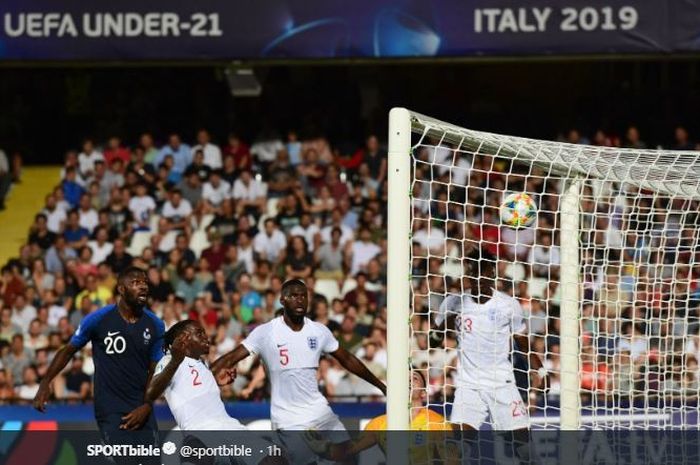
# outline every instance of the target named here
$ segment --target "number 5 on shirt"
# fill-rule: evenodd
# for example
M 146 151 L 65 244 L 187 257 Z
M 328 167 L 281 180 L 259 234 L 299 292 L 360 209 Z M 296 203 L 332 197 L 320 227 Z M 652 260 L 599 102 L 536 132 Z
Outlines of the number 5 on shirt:
M 280 349 L 280 362 L 282 366 L 286 366 L 289 362 L 289 360 L 288 349 L 284 348 L 286 349 Z

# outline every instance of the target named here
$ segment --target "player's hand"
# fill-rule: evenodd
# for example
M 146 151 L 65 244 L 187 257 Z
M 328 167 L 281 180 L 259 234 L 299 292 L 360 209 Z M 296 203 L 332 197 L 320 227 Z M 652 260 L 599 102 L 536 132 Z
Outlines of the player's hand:
M 312 430 L 308 430 L 304 432 L 303 437 L 305 441 L 311 450 L 315 453 L 322 456 L 328 453 L 331 444 L 330 441 L 323 439 L 320 434 L 316 431 Z
M 237 374 L 237 370 L 234 368 L 227 368 L 219 371 L 216 375 L 216 381 L 219 386 L 224 386 L 233 383 L 236 378 Z
M 189 348 L 190 339 L 189 335 L 185 333 L 181 333 L 174 341 L 170 349 L 171 356 L 176 359 L 180 360 L 184 359 L 188 346 Z
M 46 405 L 51 394 L 51 386 L 49 383 L 48 385 L 40 384 L 39 390 L 37 392 L 33 401 L 33 407 L 40 412 L 44 413 L 46 409 Z
M 152 411 L 152 405 L 147 403 L 138 407 L 132 411 L 128 414 L 122 417 L 123 422 L 120 426 L 120 429 L 125 430 L 136 430 L 142 427 L 148 418 Z

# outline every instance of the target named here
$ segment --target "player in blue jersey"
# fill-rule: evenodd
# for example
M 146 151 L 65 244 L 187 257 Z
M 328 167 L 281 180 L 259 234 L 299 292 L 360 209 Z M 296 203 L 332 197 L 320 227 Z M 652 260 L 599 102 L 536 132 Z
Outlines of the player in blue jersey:
M 146 307 L 149 291 L 148 279 L 144 271 L 135 267 L 129 267 L 120 274 L 117 283 L 118 303 L 106 306 L 88 315 L 84 318 L 68 344 L 57 352 L 41 383 L 32 405 L 43 413 L 51 392 L 51 382 L 82 347 L 91 341 L 95 366 L 94 383 L 94 400 L 95 417 L 105 443 L 124 444 L 132 443 L 133 436 L 125 431 L 142 431 L 143 437 L 156 438 L 157 427 L 151 403 L 145 401 L 146 388 L 157 363 L 163 356 L 164 323 Z

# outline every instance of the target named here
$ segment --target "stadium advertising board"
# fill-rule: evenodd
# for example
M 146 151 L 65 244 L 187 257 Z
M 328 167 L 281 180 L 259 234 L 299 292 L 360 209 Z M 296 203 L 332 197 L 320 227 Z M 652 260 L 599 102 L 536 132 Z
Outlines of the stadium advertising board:
M 458 57 L 462 56 L 633 53 L 662 53 L 700 50 L 700 0 L 661 2 L 657 0 L 576 0 L 569 2 L 554 0 L 406 0 L 402 1 L 366 0 L 329 2 L 320 0 L 257 0 L 253 2 L 234 2 L 219 0 L 188 2 L 183 0 L 155 1 L 122 0 L 118 2 L 71 0 L 5 0 L 0 7 L 0 60 L 198 60 L 357 57 Z

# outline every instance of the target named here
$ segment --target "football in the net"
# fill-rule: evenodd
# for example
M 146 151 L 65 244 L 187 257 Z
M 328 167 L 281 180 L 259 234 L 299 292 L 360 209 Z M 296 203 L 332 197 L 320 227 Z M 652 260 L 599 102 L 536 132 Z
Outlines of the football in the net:
M 512 193 L 505 197 L 500 206 L 500 216 L 502 224 L 511 228 L 524 228 L 532 225 L 536 218 L 537 214 L 537 207 L 532 197 L 525 193 Z

